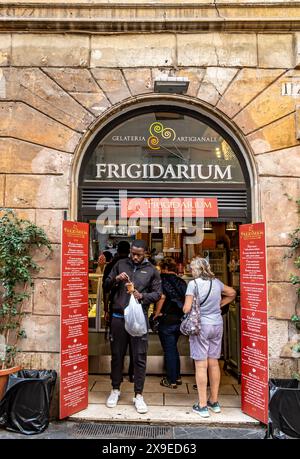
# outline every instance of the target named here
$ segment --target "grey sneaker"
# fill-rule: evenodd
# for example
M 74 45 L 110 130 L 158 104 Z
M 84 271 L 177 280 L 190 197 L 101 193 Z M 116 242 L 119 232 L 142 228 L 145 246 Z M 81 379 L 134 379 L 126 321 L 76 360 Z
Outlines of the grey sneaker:
M 114 389 L 113 389 L 110 394 L 108 398 L 107 397 L 106 405 L 107 407 L 112 408 L 116 407 L 120 396 L 120 390 Z
M 199 403 L 193 405 L 193 412 L 194 412 L 200 415 L 201 417 L 206 418 L 210 417 L 209 411 L 207 406 L 200 408 Z
M 212 403 L 208 400 L 207 403 L 207 407 L 213 411 L 215 413 L 219 413 L 221 412 L 221 408 L 218 402 Z

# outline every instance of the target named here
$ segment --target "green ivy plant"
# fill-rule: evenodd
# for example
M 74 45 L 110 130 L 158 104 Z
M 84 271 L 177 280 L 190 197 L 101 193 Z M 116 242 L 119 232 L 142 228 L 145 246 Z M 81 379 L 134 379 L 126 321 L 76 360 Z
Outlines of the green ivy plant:
M 298 227 L 289 235 L 290 239 L 290 245 L 289 243 L 290 251 L 288 257 L 294 257 L 294 263 L 296 268 L 300 270 L 300 227 Z M 291 274 L 289 279 L 291 284 L 296 287 L 297 296 L 298 298 L 296 306 L 296 310 L 300 299 L 300 275 L 296 274 Z M 300 331 L 300 316 L 297 314 L 293 314 L 291 317 L 291 321 L 295 326 Z M 293 346 L 293 351 L 300 353 L 300 345 L 299 343 Z M 300 199 L 296 201 L 298 213 L 300 216 Z M 300 377 L 299 373 L 296 373 L 292 376 L 300 381 Z
M 300 316 L 295 314 L 293 316 L 292 314 L 291 320 L 293 324 L 294 322 L 294 324 L 299 331 L 300 329 Z
M 19 350 L 17 345 L 20 338 L 26 338 L 25 330 L 22 327 L 22 318 L 27 314 L 23 310 L 25 301 L 29 299 L 32 293 L 34 285 L 33 275 L 41 270 L 41 267 L 35 262 L 33 257 L 37 249 L 47 248 L 48 256 L 52 250 L 50 242 L 43 229 L 28 220 L 18 218 L 16 214 L 12 209 L 0 209 L 0 337 L 4 344 L 4 351 L 0 355 L 0 369 L 6 369 L 14 366 L 16 355 Z

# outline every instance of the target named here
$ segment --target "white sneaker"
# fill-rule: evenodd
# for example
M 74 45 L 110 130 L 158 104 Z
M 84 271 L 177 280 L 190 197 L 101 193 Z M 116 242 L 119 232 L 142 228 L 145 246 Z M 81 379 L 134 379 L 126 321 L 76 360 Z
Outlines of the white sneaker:
M 133 401 L 135 405 L 135 407 L 138 413 L 142 414 L 147 413 L 148 409 L 148 408 L 146 404 L 142 395 L 141 394 L 137 394 L 137 395 L 134 399 L 133 397 Z
M 116 407 L 120 396 L 120 390 L 114 389 L 113 389 L 110 394 L 108 398 L 107 397 L 106 405 L 107 407 L 112 408 Z

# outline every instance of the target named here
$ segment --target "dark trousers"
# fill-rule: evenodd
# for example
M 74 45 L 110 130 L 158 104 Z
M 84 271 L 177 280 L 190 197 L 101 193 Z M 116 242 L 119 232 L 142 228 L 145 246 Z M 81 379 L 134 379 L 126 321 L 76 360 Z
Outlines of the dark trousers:
M 134 389 L 135 393 L 142 393 L 145 380 L 148 343 L 148 334 L 146 334 L 141 337 L 133 337 L 126 332 L 125 327 L 125 322 L 123 318 L 117 318 L 113 317 L 111 323 L 111 332 L 110 336 L 111 346 L 111 377 L 113 389 L 119 389 L 123 378 L 123 371 L 124 359 L 129 342 L 131 344 L 134 382 Z
M 128 374 L 130 382 L 134 381 L 133 380 L 134 371 L 133 362 L 133 358 L 132 349 L 131 340 L 129 340 L 129 359 Z
M 158 332 L 161 343 L 164 353 L 166 372 L 168 381 L 172 384 L 176 384 L 176 380 L 180 377 L 180 359 L 177 344 L 180 334 L 180 324 L 176 324 L 166 325 L 160 324 Z

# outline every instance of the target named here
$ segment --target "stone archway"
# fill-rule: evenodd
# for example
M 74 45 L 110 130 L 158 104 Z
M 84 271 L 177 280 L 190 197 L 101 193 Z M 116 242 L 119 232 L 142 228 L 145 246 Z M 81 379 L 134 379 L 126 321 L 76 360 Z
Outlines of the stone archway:
M 213 108 L 206 103 L 201 102 L 197 99 L 185 96 L 173 95 L 151 95 L 147 96 L 142 96 L 132 99 L 128 99 L 114 106 L 108 110 L 91 125 L 88 130 L 82 138 L 75 151 L 72 165 L 71 182 L 70 207 L 70 218 L 76 220 L 78 216 L 78 196 L 79 174 L 83 159 L 91 143 L 100 132 L 121 115 L 128 114 L 133 111 L 143 107 L 155 104 L 165 105 L 169 109 L 179 107 L 188 109 L 193 111 L 197 114 L 204 115 L 218 126 L 232 138 L 235 143 L 246 166 L 249 177 L 249 186 L 251 190 L 251 207 L 252 213 L 251 217 L 252 221 L 257 221 L 260 217 L 260 201 L 258 189 L 258 176 L 255 161 L 250 147 L 246 140 L 237 127 L 227 116 L 215 108 Z

